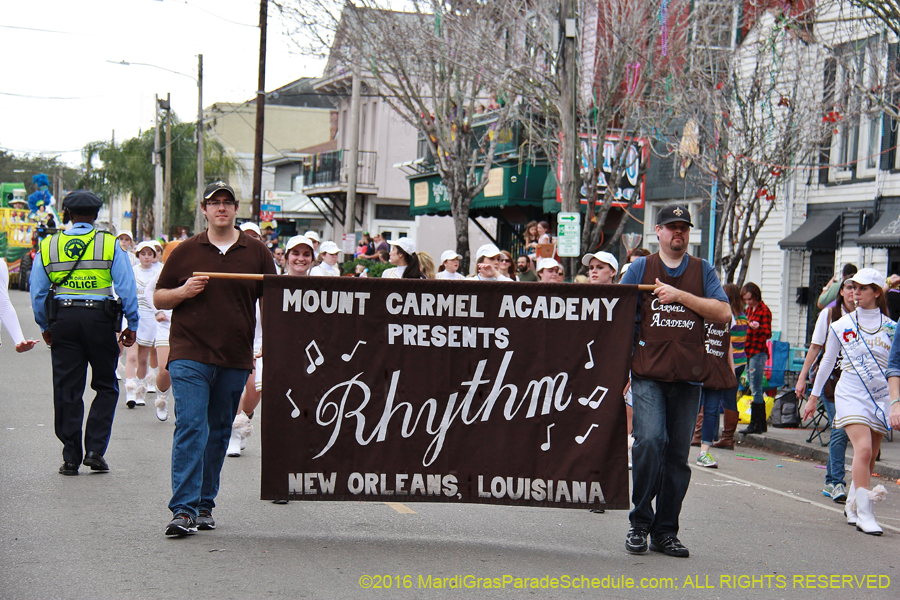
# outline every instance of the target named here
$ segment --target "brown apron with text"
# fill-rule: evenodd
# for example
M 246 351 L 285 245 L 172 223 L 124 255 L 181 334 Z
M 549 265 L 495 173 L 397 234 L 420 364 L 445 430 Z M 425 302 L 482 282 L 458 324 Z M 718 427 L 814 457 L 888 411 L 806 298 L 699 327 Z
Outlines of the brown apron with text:
M 680 303 L 662 304 L 654 294 L 645 291 L 642 295 L 639 335 L 634 351 L 632 367 L 633 374 L 644 379 L 669 382 L 704 382 L 709 375 L 709 366 L 706 353 L 704 319 Z M 700 297 L 704 297 L 702 260 L 691 256 L 687 267 L 680 277 L 669 277 L 658 253 L 647 257 L 642 284 L 654 284 L 657 279 L 666 284 Z

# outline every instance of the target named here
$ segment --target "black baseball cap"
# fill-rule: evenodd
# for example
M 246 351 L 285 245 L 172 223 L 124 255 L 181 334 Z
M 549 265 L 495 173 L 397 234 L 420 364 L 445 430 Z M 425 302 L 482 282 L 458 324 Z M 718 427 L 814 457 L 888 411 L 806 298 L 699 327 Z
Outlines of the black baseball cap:
M 674 222 L 685 222 L 691 227 L 693 227 L 690 214 L 686 207 L 676 204 L 664 206 L 659 212 L 656 221 L 657 226 L 662 226 Z
M 98 211 L 102 206 L 102 200 L 93 193 L 87 190 L 76 190 L 69 193 L 63 201 L 63 209 L 69 211 L 74 214 L 92 214 Z
M 212 196 L 214 194 L 219 191 L 225 191 L 229 193 L 234 201 L 236 201 L 236 196 L 232 187 L 223 181 L 216 181 L 216 182 L 209 184 L 204 191 L 203 196 L 204 200 L 209 200 Z

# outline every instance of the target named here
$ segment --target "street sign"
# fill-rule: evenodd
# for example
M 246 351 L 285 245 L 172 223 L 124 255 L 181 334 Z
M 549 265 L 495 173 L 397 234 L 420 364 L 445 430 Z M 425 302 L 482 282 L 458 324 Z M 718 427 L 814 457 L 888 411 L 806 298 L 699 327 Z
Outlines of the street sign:
M 560 257 L 576 257 L 580 255 L 581 237 L 581 229 L 580 224 L 581 218 L 581 214 L 577 212 L 560 212 L 557 219 L 558 223 L 557 252 Z

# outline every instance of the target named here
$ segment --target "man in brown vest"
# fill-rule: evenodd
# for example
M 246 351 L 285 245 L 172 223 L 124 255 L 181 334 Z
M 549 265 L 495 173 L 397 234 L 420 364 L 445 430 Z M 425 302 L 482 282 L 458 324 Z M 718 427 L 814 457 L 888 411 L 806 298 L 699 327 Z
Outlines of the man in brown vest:
M 626 550 L 633 554 L 644 554 L 648 549 L 672 556 L 687 557 L 690 551 L 677 539 L 680 510 L 692 475 L 688 463 L 691 437 L 698 412 L 702 383 L 708 378 L 711 366 L 705 351 L 705 320 L 729 323 L 731 319 L 730 305 L 712 266 L 707 261 L 687 255 L 691 223 L 689 211 L 682 205 L 669 205 L 659 210 L 656 230 L 660 252 L 634 260 L 620 284 L 657 284 L 655 292 L 642 294 L 632 365 L 633 421 L 633 509 L 629 515 L 631 528 L 626 538 Z

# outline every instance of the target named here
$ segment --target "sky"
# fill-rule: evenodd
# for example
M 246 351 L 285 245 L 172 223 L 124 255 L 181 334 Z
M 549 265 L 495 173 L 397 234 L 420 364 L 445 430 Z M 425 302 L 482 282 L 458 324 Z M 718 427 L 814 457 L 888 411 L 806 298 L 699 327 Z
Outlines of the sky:
M 0 37 L 5 54 L 0 66 L 0 148 L 19 154 L 54 156 L 74 166 L 81 164 L 81 147 L 92 141 L 130 138 L 154 125 L 154 94 L 171 94 L 172 109 L 182 121 L 195 121 L 198 107 L 197 55 L 203 53 L 203 107 L 218 102 L 239 102 L 255 98 L 258 78 L 259 0 L 6 0 L 0 3 Z M 267 32 L 266 91 L 272 90 L 299 78 L 321 76 L 325 61 L 301 55 L 287 34 L 282 18 L 270 4 Z M 134 63 L 152 64 L 162 68 L 143 66 Z

